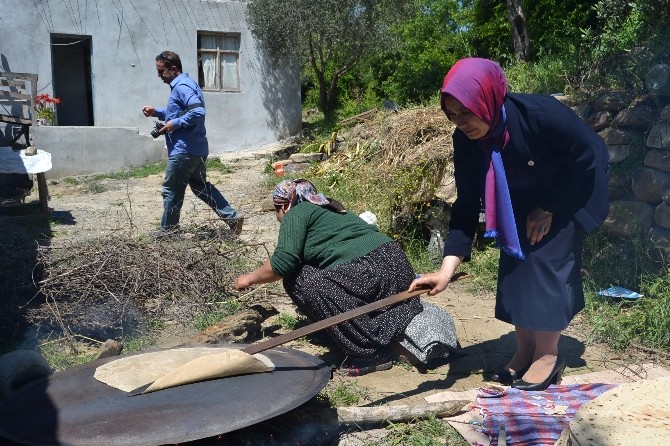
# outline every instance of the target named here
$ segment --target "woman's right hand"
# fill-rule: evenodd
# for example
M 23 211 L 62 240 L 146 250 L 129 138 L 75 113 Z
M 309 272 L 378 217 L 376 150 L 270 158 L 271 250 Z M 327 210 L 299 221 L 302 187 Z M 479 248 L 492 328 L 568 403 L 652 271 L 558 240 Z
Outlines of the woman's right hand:
M 435 272 L 422 275 L 416 278 L 410 285 L 408 291 L 412 291 L 419 288 L 426 287 L 431 287 L 430 291 L 426 294 L 433 296 L 445 290 L 450 282 L 451 278 L 455 274 L 456 270 L 464 258 L 460 256 L 449 255 L 444 257 L 440 270 Z
M 432 289 L 426 294 L 433 296 L 446 289 L 449 283 L 449 276 L 442 275 L 441 271 L 421 275 L 411 283 L 408 291 L 412 291 L 421 288 L 429 287 Z

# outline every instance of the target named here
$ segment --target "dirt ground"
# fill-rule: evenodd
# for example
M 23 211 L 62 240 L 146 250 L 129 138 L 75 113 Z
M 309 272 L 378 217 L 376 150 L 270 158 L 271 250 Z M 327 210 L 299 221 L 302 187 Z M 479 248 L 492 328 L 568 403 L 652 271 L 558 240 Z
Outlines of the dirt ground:
M 515 344 L 512 327 L 493 318 L 494 296 L 469 293 L 466 280 L 452 285 L 440 295 L 425 299 L 442 307 L 454 317 L 464 355 L 425 374 L 418 373 L 416 369 L 397 364 L 390 370 L 355 378 L 335 376 L 333 385 L 340 380 L 352 381 L 365 388 L 367 397 L 363 404 L 378 405 L 425 404 L 424 396 L 447 390 L 466 390 L 478 387 L 483 384 L 481 369 L 504 365 L 513 353 Z M 162 175 L 155 175 L 148 178 L 124 180 L 81 181 L 78 185 L 68 181 L 49 182 L 50 205 L 53 210 L 54 246 L 67 239 L 131 232 L 137 235 L 157 229 L 162 211 L 160 192 Z M 219 188 L 231 203 L 245 215 L 245 225 L 240 237 L 244 241 L 274 246 L 279 226 L 272 211 L 268 207 L 268 195 L 264 187 L 264 167 L 273 151 L 271 147 L 258 152 L 221 157 L 234 171 L 230 174 L 209 173 L 211 182 Z M 585 328 L 578 317 L 561 339 L 560 350 L 568 365 L 566 375 L 616 368 L 624 364 L 647 362 L 649 358 L 613 353 L 603 346 L 588 344 L 584 338 Z M 182 223 L 215 220 L 215 215 L 188 191 L 187 201 L 182 212 Z M 314 354 L 334 363 L 338 359 L 325 348 L 303 342 L 296 342 L 289 346 Z M 293 311 L 293 306 L 285 295 L 271 302 L 282 312 Z M 160 341 L 163 346 L 177 345 L 183 339 L 167 336 Z

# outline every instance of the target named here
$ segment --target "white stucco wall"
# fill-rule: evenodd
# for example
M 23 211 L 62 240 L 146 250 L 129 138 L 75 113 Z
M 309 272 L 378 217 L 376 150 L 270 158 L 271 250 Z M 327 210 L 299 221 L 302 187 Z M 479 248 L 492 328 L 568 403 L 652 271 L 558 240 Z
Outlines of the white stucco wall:
M 53 179 L 78 175 L 127 170 L 131 168 L 161 161 L 167 156 L 162 139 L 155 139 L 147 134 L 140 134 L 136 128 L 109 127 L 95 127 L 44 126 L 35 128 L 34 139 L 38 148 L 48 146 L 51 155 L 52 169 L 46 172 L 46 178 Z
M 90 1 L 0 0 L 0 70 L 38 74 L 38 93 L 48 93 L 53 96 L 50 36 L 56 34 L 91 36 L 91 59 L 94 126 L 135 128 L 146 134 L 153 126 L 153 119 L 145 118 L 140 111 L 143 105 L 165 106 L 170 88 L 158 78 L 155 68 L 155 56 L 164 50 L 174 51 L 181 56 L 184 71 L 197 80 L 197 31 L 232 32 L 241 34 L 240 62 L 241 68 L 241 93 L 205 92 L 207 114 L 206 123 L 211 153 L 239 151 L 274 142 L 299 132 L 301 127 L 299 69 L 273 66 L 263 58 L 244 22 L 246 1 L 182 0 L 178 2 L 162 0 L 96 0 Z M 110 150 L 115 148 L 96 146 L 90 150 Z

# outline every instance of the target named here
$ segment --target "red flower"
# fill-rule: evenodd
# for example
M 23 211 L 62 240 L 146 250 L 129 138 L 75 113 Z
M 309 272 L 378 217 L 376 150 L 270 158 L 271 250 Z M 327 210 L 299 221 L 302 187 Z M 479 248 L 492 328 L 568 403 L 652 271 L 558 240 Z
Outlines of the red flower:
M 43 94 L 39 95 L 36 95 L 35 101 L 36 105 L 43 106 L 47 104 L 52 104 L 50 103 L 58 104 L 61 102 L 61 98 L 53 98 L 48 95 L 50 94 Z
M 53 124 L 55 121 L 56 116 L 55 113 L 55 106 L 51 104 L 59 104 L 62 100 L 59 98 L 53 98 L 46 94 L 41 94 L 35 96 L 35 110 L 37 118 L 42 119 L 46 122 Z

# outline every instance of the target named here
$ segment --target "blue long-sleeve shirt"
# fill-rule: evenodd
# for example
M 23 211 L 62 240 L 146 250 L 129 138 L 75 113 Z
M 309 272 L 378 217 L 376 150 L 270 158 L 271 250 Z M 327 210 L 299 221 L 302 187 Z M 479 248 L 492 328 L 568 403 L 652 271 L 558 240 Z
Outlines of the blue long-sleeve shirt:
M 175 131 L 165 134 L 168 156 L 181 153 L 186 153 L 196 156 L 208 156 L 208 142 L 206 138 L 204 96 L 198 84 L 190 78 L 187 73 L 182 73 L 170 83 L 171 92 L 166 108 L 157 108 L 154 114 L 157 118 L 165 122 L 172 121 Z M 187 107 L 202 104 L 187 111 Z

